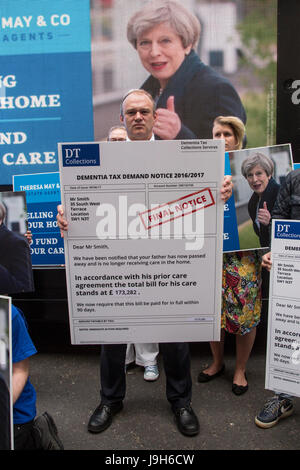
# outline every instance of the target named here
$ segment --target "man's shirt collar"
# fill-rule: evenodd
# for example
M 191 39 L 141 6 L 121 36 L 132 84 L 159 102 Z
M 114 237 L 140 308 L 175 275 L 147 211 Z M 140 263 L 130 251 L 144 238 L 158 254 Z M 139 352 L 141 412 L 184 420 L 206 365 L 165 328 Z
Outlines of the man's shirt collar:
M 153 132 L 152 135 L 150 139 L 148 140 L 150 141 L 154 141 L 155 140 Z M 134 141 L 130 139 L 129 140 L 128 136 L 127 137 L 126 141 Z

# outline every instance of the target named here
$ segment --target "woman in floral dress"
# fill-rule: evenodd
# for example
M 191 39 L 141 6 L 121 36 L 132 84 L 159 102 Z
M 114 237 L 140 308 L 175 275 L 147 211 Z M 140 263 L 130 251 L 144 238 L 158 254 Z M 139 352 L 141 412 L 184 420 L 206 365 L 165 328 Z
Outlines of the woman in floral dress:
M 261 259 L 257 251 L 242 251 L 223 254 L 223 263 L 222 302 L 221 329 L 221 342 L 214 341 L 210 342 L 213 358 L 212 364 L 198 375 L 198 382 L 207 382 L 221 375 L 224 371 L 224 348 L 225 332 L 236 334 L 236 361 L 232 389 L 233 393 L 240 395 L 246 392 L 248 388 L 246 373 L 246 365 L 254 343 L 256 334 L 256 327 L 260 321 L 261 303 Z M 243 124 L 238 118 L 220 116 L 214 121 L 213 138 L 223 138 L 225 142 L 225 151 L 241 149 L 245 131 Z

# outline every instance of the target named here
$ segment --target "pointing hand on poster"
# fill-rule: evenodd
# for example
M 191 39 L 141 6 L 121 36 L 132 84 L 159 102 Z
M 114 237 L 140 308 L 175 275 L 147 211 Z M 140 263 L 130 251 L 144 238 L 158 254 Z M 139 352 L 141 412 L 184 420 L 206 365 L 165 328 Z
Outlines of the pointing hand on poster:
M 167 101 L 167 109 L 161 108 L 156 109 L 156 118 L 155 123 L 153 128 L 153 132 L 163 140 L 173 140 L 178 134 L 181 128 L 181 121 L 178 115 L 175 110 L 174 96 L 170 96 Z

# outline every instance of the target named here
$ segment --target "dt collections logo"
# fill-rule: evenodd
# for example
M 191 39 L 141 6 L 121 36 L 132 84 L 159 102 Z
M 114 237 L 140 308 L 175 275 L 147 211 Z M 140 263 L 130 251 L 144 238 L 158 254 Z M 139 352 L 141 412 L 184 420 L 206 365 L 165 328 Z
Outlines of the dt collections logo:
M 85 166 L 100 166 L 100 148 L 98 144 L 66 144 L 62 146 L 62 161 L 64 167 Z

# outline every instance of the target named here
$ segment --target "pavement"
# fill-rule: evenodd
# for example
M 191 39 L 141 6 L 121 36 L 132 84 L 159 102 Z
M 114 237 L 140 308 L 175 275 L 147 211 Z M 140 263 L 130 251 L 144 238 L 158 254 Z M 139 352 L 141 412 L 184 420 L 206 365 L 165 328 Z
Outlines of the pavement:
M 264 346 L 258 343 L 258 347 L 254 347 L 247 369 L 249 388 L 248 392 L 241 396 L 235 396 L 231 390 L 235 359 L 233 344 L 225 346 L 226 366 L 224 375 L 206 384 L 198 384 L 196 380 L 198 372 L 210 363 L 211 357 L 208 343 L 192 343 L 191 348 L 191 360 L 193 384 L 193 398 L 192 405 L 199 418 L 200 426 L 200 434 L 193 437 L 185 437 L 179 433 L 174 422 L 173 415 L 165 395 L 165 377 L 160 354 L 159 358 L 160 378 L 152 383 L 143 380 L 143 368 L 137 367 L 127 372 L 127 392 L 123 411 L 115 416 L 112 425 L 105 431 L 99 434 L 92 434 L 87 431 L 87 424 L 90 416 L 99 402 L 99 364 L 100 348 L 94 346 L 90 348 L 75 346 L 57 350 L 43 350 L 31 358 L 31 380 L 37 391 L 37 406 L 38 414 L 47 411 L 52 415 L 56 423 L 60 437 L 64 444 L 65 450 L 95 450 L 108 451 L 185 451 L 190 452 L 202 450 L 299 450 L 300 398 L 294 399 L 295 411 L 293 415 L 280 421 L 275 427 L 265 430 L 258 428 L 254 422 L 254 417 L 272 393 L 264 389 L 265 359 Z

